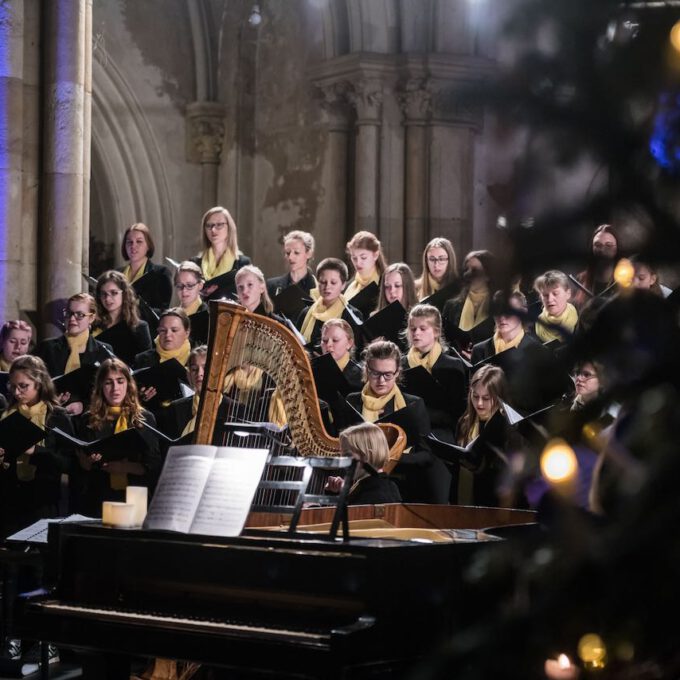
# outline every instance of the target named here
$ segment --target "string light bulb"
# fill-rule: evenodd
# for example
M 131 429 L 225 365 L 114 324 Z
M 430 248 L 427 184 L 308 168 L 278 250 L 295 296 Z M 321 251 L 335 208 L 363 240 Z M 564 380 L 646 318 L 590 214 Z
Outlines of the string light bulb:
M 680 52 L 680 20 L 672 26 L 670 33 L 670 41 L 673 48 L 676 52 Z
M 578 644 L 578 655 L 586 667 L 593 669 L 600 669 L 605 667 L 607 652 L 606 647 L 602 639 L 598 634 L 590 633 L 582 636 Z
M 616 265 L 614 272 L 614 279 L 618 285 L 624 288 L 629 288 L 633 285 L 633 281 L 635 276 L 635 268 L 632 262 L 626 258 L 621 258 Z
M 248 19 L 248 23 L 255 28 L 259 26 L 262 21 L 262 17 L 260 9 L 259 4 L 255 3 L 252 8 L 250 15 Z
M 553 485 L 559 487 L 567 486 L 574 482 L 578 471 L 578 462 L 575 453 L 569 444 L 562 439 L 552 439 L 546 446 L 541 455 L 540 462 L 540 469 L 545 479 Z

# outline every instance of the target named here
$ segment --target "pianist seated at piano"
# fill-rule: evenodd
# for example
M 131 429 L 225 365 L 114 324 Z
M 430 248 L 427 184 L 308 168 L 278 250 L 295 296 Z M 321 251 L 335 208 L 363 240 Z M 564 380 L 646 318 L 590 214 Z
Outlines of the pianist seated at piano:
M 79 464 L 77 511 L 90 516 L 101 516 L 103 501 L 124 501 L 127 485 L 153 487 L 160 465 L 158 435 L 145 427 L 145 423 L 155 428 L 156 422 L 154 416 L 142 407 L 135 382 L 128 366 L 117 358 L 105 360 L 98 369 L 92 394 L 89 411 L 78 418 L 75 424 L 78 437 L 85 441 L 94 441 L 133 428 L 138 428 L 144 445 L 135 449 L 134 455 L 107 462 L 102 460 L 102 455 L 98 452 L 87 453 L 81 450 L 77 452 Z
M 347 503 L 351 505 L 363 505 L 393 503 L 400 503 L 402 499 L 397 486 L 382 470 L 389 460 L 389 447 L 383 431 L 372 423 L 361 423 L 345 429 L 339 436 L 341 455 L 351 456 L 359 461 L 356 471 L 355 479 L 347 498 Z M 326 488 L 331 492 L 339 493 L 343 481 L 341 477 L 330 477 Z
M 365 383 L 361 392 L 350 393 L 346 400 L 352 411 L 348 410 L 348 421 L 342 424 L 352 424 L 358 422 L 360 413 L 365 422 L 373 422 L 408 406 L 413 410 L 412 420 L 417 430 L 412 436 L 414 443 L 404 453 L 393 474 L 404 502 L 429 503 L 448 503 L 448 487 L 444 488 L 438 477 L 440 463 L 433 455 L 425 439 L 431 430 L 429 417 L 423 399 L 400 391 L 397 383 L 401 372 L 402 356 L 398 347 L 390 341 L 376 340 L 369 344 L 363 355 L 365 365 L 364 372 Z
M 51 378 L 43 361 L 37 357 L 26 355 L 13 360 L 9 372 L 9 405 L 2 418 L 6 418 L 17 412 L 39 427 L 48 431 L 45 438 L 16 457 L 6 456 L 4 449 L 0 448 L 0 538 L 42 518 L 59 516 L 59 508 L 61 488 L 61 474 L 69 472 L 73 455 L 72 449 L 52 434 L 49 429 L 56 426 L 72 434 L 72 426 L 68 414 L 59 404 Z

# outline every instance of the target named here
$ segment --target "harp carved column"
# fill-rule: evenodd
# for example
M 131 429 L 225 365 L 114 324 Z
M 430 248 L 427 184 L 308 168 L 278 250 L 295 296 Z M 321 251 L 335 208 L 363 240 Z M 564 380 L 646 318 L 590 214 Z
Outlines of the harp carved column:
M 217 203 L 217 186 L 221 154 L 223 146 L 225 130 L 224 118 L 226 110 L 220 103 L 208 101 L 192 102 L 187 107 L 186 115 L 187 129 L 187 157 L 190 162 L 201 164 L 202 173 L 202 204 L 206 210 Z

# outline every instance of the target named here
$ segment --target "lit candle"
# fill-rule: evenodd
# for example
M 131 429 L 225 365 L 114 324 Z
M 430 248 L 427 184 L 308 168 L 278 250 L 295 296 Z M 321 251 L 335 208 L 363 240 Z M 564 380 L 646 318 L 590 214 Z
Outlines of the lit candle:
M 560 654 L 558 659 L 546 659 L 544 668 L 546 677 L 552 680 L 575 680 L 579 677 L 580 669 L 576 666 L 572 664 L 568 656 L 564 654 Z
M 102 508 L 102 520 L 103 524 L 115 527 L 128 528 L 134 526 L 135 511 L 135 507 L 132 503 L 127 503 L 104 501 Z
M 126 503 L 133 504 L 135 509 L 134 516 L 134 526 L 142 526 L 147 513 L 148 491 L 147 487 L 133 486 L 128 486 L 126 489 Z

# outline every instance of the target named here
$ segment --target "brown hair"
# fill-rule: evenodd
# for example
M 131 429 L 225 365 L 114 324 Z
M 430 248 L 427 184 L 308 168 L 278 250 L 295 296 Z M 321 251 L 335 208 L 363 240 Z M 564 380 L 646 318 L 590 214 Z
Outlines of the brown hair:
M 202 218 L 202 229 L 203 243 L 206 250 L 211 247 L 211 243 L 207 237 L 205 227 L 207 220 L 213 215 L 218 213 L 222 214 L 227 224 L 227 248 L 235 257 L 238 253 L 237 232 L 236 223 L 227 209 L 220 206 L 216 206 L 206 211 Z
M 47 407 L 48 413 L 52 413 L 55 407 L 59 405 L 52 379 L 46 366 L 43 360 L 39 357 L 31 355 L 23 355 L 15 359 L 12 363 L 8 372 L 9 376 L 18 371 L 24 372 L 30 380 L 34 381 L 37 385 L 38 389 L 39 400 L 45 403 Z M 11 406 L 16 402 L 14 390 L 10 390 L 10 396 L 9 405 Z
M 340 274 L 341 280 L 344 284 L 347 280 L 349 275 L 347 265 L 341 260 L 337 258 L 329 257 L 323 260 L 317 265 L 316 274 L 317 279 L 319 278 L 321 273 L 326 270 L 332 270 L 337 272 Z
M 125 416 L 130 427 L 141 428 L 145 421 L 142 404 L 139 399 L 136 383 L 133 378 L 129 366 L 116 357 L 104 360 L 98 370 L 96 375 L 90 403 L 88 426 L 95 431 L 100 431 L 107 419 L 109 406 L 104 399 L 103 390 L 104 384 L 110 373 L 121 374 L 127 382 L 127 390 L 121 408 L 121 415 Z
M 501 409 L 501 402 L 506 400 L 507 386 L 506 378 L 502 369 L 496 366 L 490 364 L 486 364 L 476 371 L 471 379 L 468 392 L 467 406 L 464 414 L 460 419 L 458 423 L 457 434 L 457 439 L 459 444 L 463 445 L 467 444 L 469 435 L 478 419 L 476 411 L 472 402 L 472 394 L 475 387 L 479 384 L 487 388 L 494 402 L 495 410 Z
M 385 340 L 374 340 L 363 350 L 362 357 L 364 362 L 363 375 L 364 382 L 368 381 L 368 365 L 371 360 L 379 360 L 392 359 L 395 361 L 397 376 L 399 376 L 401 369 L 402 354 L 400 349 L 395 343 Z
M 403 299 L 401 304 L 408 312 L 418 301 L 418 297 L 416 289 L 416 285 L 412 271 L 408 264 L 401 262 L 397 262 L 389 265 L 385 270 L 381 279 L 380 291 L 376 311 L 383 309 L 388 305 L 385 294 L 384 287 L 387 275 L 393 273 L 399 273 L 401 277 L 403 290 Z
M 139 324 L 138 300 L 134 289 L 129 283 L 124 275 L 120 272 L 114 270 L 110 270 L 101 274 L 97 279 L 95 303 L 96 302 L 97 324 L 105 328 L 111 320 L 109 313 L 104 307 L 100 298 L 101 294 L 101 290 L 105 284 L 111 282 L 115 284 L 122 294 L 122 304 L 121 315 L 126 325 L 132 328 L 136 328 Z
M 248 274 L 255 276 L 258 281 L 263 285 L 263 290 L 261 294 L 261 303 L 266 313 L 269 314 L 273 313 L 274 306 L 267 290 L 266 281 L 262 271 L 256 265 L 245 265 L 238 270 L 235 276 L 235 284 L 238 284 L 239 279 Z
M 435 341 L 439 342 L 445 350 L 446 344 L 442 336 L 442 319 L 440 311 L 434 305 L 424 304 L 418 304 L 412 308 L 409 314 L 406 332 L 406 336 L 410 347 L 412 344 L 412 340 L 410 328 L 410 323 L 412 319 L 419 318 L 427 319 L 431 324 L 435 331 Z
M 379 275 L 382 276 L 385 270 L 387 265 L 382 249 L 380 240 L 373 234 L 367 231 L 359 231 L 346 243 L 346 253 L 351 256 L 351 250 L 356 249 L 363 249 L 371 251 L 373 253 L 378 253 L 378 257 L 375 264 Z
M 201 268 L 194 262 L 188 260 L 180 263 L 175 272 L 173 279 L 173 283 L 177 285 L 178 276 L 181 272 L 185 272 L 193 274 L 196 278 L 198 282 L 205 282 L 205 277 Z
M 121 253 L 124 260 L 128 261 L 129 259 L 126 249 L 126 245 L 125 245 L 127 238 L 131 231 L 137 231 L 144 235 L 147 246 L 147 258 L 151 259 L 153 257 L 155 250 L 155 245 L 149 229 L 145 224 L 140 222 L 141 223 L 136 223 L 127 228 L 124 233 L 121 245 Z
M 457 258 L 452 244 L 450 240 L 442 237 L 435 237 L 424 247 L 422 258 L 422 273 L 417 282 L 421 299 L 430 295 L 434 292 L 430 287 L 428 275 L 429 271 L 427 256 L 430 249 L 435 248 L 440 248 L 446 251 L 448 258 L 448 265 L 441 282 L 442 287 L 446 286 L 458 277 L 458 273 Z
M 188 334 L 190 331 L 190 326 L 191 326 L 189 318 L 185 311 L 180 307 L 172 307 L 161 312 L 158 320 L 160 324 L 160 320 L 167 316 L 174 316 L 180 319 L 185 330 Z

